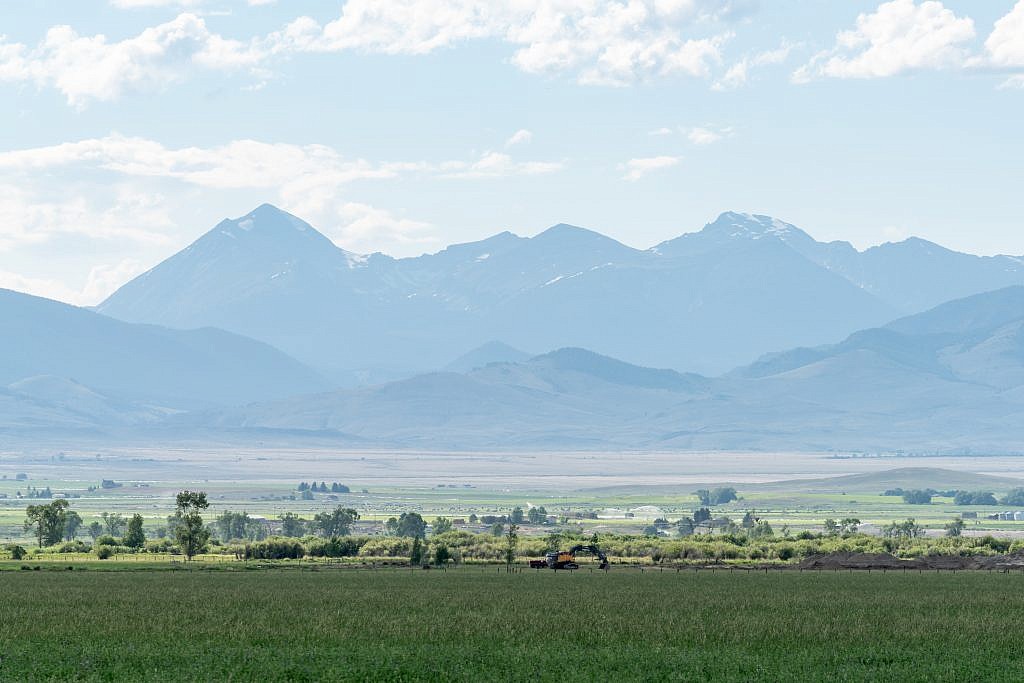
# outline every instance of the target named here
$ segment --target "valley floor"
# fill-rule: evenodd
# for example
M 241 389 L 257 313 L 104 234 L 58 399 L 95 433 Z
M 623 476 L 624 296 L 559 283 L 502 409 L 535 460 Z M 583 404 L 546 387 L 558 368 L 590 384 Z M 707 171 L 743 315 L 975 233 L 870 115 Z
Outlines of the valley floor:
M 20 571 L 0 573 L 0 680 L 640 680 L 899 680 L 904 681 L 1021 680 L 1024 676 L 1018 617 L 1024 605 L 1024 575 L 993 573 L 928 573 L 736 572 L 524 572 L 510 575 L 494 568 L 461 567 L 452 571 L 362 571 L 114 572 Z

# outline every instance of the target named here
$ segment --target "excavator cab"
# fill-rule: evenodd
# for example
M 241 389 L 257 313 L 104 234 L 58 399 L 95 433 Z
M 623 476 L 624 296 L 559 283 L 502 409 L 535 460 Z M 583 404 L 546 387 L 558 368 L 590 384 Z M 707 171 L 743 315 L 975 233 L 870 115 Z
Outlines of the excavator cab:
M 604 552 L 594 545 L 578 545 L 569 549 L 546 554 L 546 562 L 548 567 L 555 570 L 563 569 L 568 570 L 578 569 L 580 565 L 576 561 L 576 555 L 581 552 L 585 552 L 594 556 L 600 561 L 599 568 L 606 571 L 609 567 L 609 563 Z

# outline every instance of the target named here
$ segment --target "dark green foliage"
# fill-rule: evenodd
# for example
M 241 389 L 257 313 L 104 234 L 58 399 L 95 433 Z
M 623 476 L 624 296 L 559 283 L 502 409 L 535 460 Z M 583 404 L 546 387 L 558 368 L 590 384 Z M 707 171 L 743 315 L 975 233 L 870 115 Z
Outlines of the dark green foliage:
M 903 491 L 902 496 L 903 501 L 908 504 L 923 505 L 930 504 L 933 494 L 930 490 L 908 490 L 907 491 Z
M 146 540 L 143 528 L 143 519 L 141 515 L 136 513 L 130 519 L 127 526 L 127 530 L 123 539 L 122 544 L 128 547 L 137 549 L 142 548 Z
M 82 517 L 75 511 L 69 510 L 66 515 L 63 537 L 64 541 L 71 541 L 75 539 L 83 523 Z
M 523 509 L 520 507 L 516 506 L 512 511 L 509 518 L 512 523 L 519 525 L 523 524 L 526 520 Z
M 410 554 L 410 564 L 414 566 L 421 565 L 423 558 L 423 546 L 419 537 L 415 537 L 412 546 Z
M 230 511 L 226 511 L 215 519 L 214 525 L 219 539 L 225 543 L 231 540 L 263 540 L 266 536 L 266 528 L 261 521 L 250 518 L 246 511 L 239 513 Z
M 1013 488 L 998 502 L 1001 504 L 1011 506 L 1020 506 L 1024 507 L 1024 488 Z
M 451 518 L 441 517 L 436 517 L 432 525 L 432 535 L 439 535 L 452 530 L 453 527 Z
M 695 524 L 699 524 L 703 522 L 707 521 L 711 519 L 711 514 L 709 508 L 704 507 L 695 511 L 693 515 L 693 520 Z
M 127 522 L 122 514 L 103 512 L 101 515 L 105 531 L 108 535 L 115 536 L 122 536 L 127 526 Z
M 281 535 L 285 537 L 301 537 L 305 533 L 307 522 L 294 513 L 286 512 L 279 516 L 282 528 Z
M 308 539 L 305 544 L 306 554 L 312 557 L 352 557 L 358 555 L 360 548 L 369 540 L 365 538 L 341 537 L 333 537 L 326 539 Z
M 260 542 L 245 544 L 244 549 L 244 559 L 265 559 L 269 560 L 290 559 L 299 559 L 305 555 L 305 548 L 302 543 L 296 540 L 283 538 L 271 538 Z
M 98 545 L 95 550 L 97 558 L 101 560 L 105 560 L 111 558 L 115 553 L 114 547 L 106 545 Z
M 392 518 L 388 520 L 387 527 L 390 533 L 399 537 L 420 538 L 425 538 L 427 525 L 424 519 L 419 513 L 411 512 L 406 512 L 401 514 L 399 518 Z
M 954 503 L 958 505 L 996 505 L 997 501 L 993 493 L 988 491 L 976 491 L 972 492 L 966 491 L 957 491 L 954 497 Z
M 451 554 L 447 546 L 443 544 L 439 544 L 435 546 L 434 553 L 434 564 L 438 566 L 446 565 L 451 559 Z
M 344 536 L 350 533 L 352 523 L 360 518 L 356 510 L 349 508 L 345 508 L 338 506 L 333 511 L 322 513 L 315 515 L 313 522 L 313 527 L 322 535 L 327 537 Z
M 62 498 L 47 504 L 31 505 L 26 508 L 26 518 L 24 524 L 25 531 L 32 531 L 36 537 L 39 547 L 54 545 L 63 539 L 67 518 L 68 502 Z
M 98 538 L 103 532 L 103 526 L 99 521 L 94 521 L 89 524 L 88 528 L 88 532 L 90 536 L 94 539 Z
M 530 524 L 543 524 L 547 523 L 547 510 L 542 506 L 538 507 L 531 507 L 527 514 L 527 519 Z
M 16 560 L 17 561 L 22 559 L 26 556 L 27 552 L 23 546 L 16 544 L 9 544 L 6 548 L 10 555 L 12 560 Z
M 719 505 L 724 505 L 739 499 L 735 489 L 731 487 L 721 487 L 709 490 L 707 489 L 701 489 L 693 492 L 699 499 L 701 506 L 707 507 Z
M 203 522 L 201 513 L 209 507 L 206 492 L 196 492 L 185 490 L 177 494 L 176 501 L 178 523 L 175 529 L 175 535 L 180 549 L 189 561 L 206 547 L 210 534 Z

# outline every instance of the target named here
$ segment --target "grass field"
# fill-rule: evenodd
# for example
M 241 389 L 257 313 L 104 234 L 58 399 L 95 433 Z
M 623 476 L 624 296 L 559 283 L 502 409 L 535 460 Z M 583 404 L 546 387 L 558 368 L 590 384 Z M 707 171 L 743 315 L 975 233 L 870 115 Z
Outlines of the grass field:
M 103 572 L 33 571 L 0 573 L 0 680 L 573 680 L 1024 680 L 1024 650 L 1020 647 L 1019 616 L 1024 605 L 1024 576 L 1017 574 L 818 573 L 600 572 L 506 574 L 495 569 L 462 568 L 452 571 L 253 571 Z

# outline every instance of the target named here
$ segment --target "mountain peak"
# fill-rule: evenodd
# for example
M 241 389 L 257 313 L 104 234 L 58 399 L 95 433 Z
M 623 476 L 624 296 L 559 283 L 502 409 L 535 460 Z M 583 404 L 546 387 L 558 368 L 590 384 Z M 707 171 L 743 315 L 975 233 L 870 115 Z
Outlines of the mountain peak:
M 585 239 L 590 240 L 613 241 L 612 239 L 594 231 L 584 228 L 565 223 L 560 223 L 550 227 L 537 235 L 532 239 L 546 241 L 560 241 Z
M 794 236 L 807 236 L 804 232 L 795 226 L 767 215 L 730 212 L 723 212 L 715 221 L 705 226 L 704 231 L 711 233 L 724 233 L 733 238 L 760 239 L 767 237 L 776 237 L 784 240 Z

